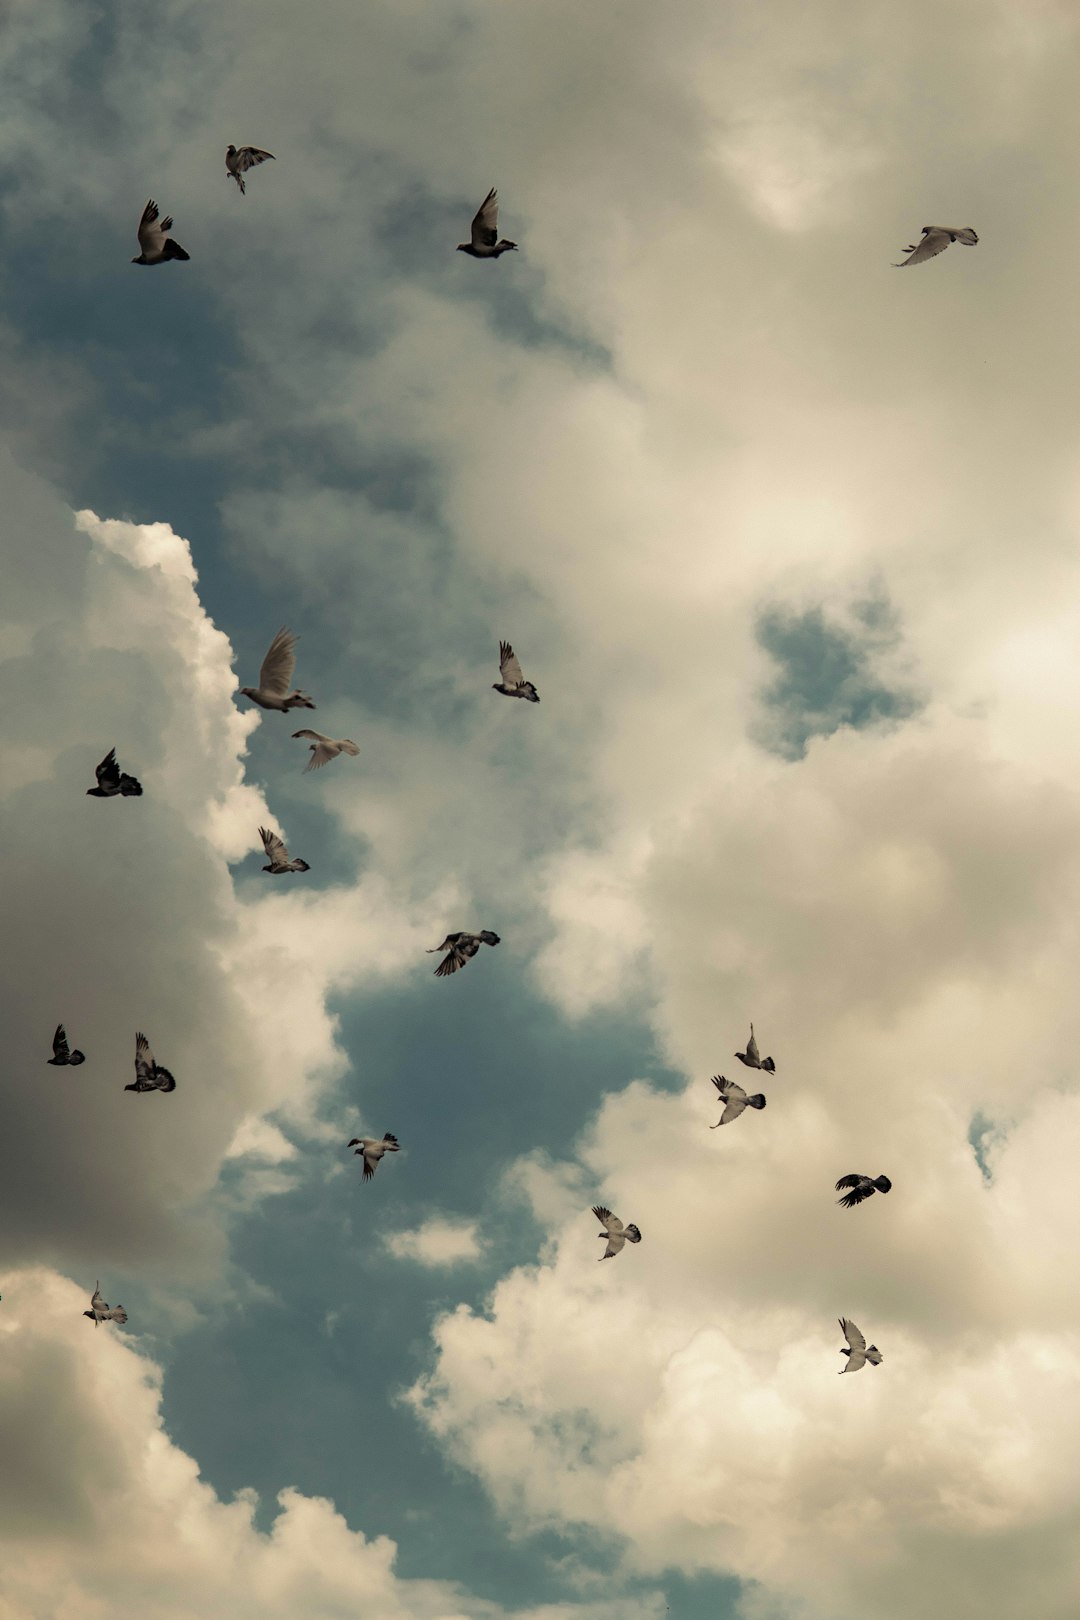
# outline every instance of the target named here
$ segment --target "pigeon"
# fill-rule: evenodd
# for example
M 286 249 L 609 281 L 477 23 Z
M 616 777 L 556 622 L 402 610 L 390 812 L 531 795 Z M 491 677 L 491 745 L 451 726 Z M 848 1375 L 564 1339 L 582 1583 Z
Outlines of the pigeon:
M 740 1116 L 748 1106 L 758 1110 L 765 1109 L 766 1099 L 763 1094 L 748 1095 L 742 1087 L 722 1076 L 714 1076 L 712 1082 L 726 1103 L 721 1118 L 713 1129 L 730 1122 Z
M 96 1328 L 99 1322 L 112 1320 L 121 1325 L 125 1324 L 128 1320 L 126 1311 L 119 1305 L 113 1308 L 104 1301 L 100 1293 L 100 1283 L 97 1281 L 91 1301 L 91 1309 L 81 1314 L 92 1319 Z
M 288 849 L 281 837 L 267 829 L 260 827 L 259 831 L 269 863 L 261 869 L 274 875 L 310 870 L 309 863 L 299 858 L 290 858 Z
M 848 1357 L 847 1365 L 841 1371 L 841 1375 L 861 1369 L 866 1361 L 876 1366 L 882 1362 L 881 1352 L 873 1345 L 867 1346 L 864 1336 L 851 1320 L 840 1318 L 839 1322 L 849 1347 L 841 1349 L 840 1353 Z
M 97 787 L 86 790 L 88 796 L 107 798 L 115 796 L 141 796 L 143 792 L 142 784 L 132 776 L 121 772 L 116 759 L 115 748 L 112 748 L 96 768 Z
M 772 1057 L 760 1058 L 752 1023 L 750 1024 L 751 1033 L 745 1052 L 734 1053 L 745 1066 L 766 1071 L 770 1073 L 775 1073 L 775 1066 Z
M 357 744 L 349 739 L 336 740 L 310 729 L 302 729 L 292 735 L 294 739 L 301 738 L 313 739 L 310 746 L 311 756 L 303 774 L 322 767 L 337 757 L 343 752 L 355 757 L 359 754 L 360 750 Z
M 383 1139 L 354 1139 L 347 1145 L 356 1149 L 356 1155 L 363 1157 L 363 1179 L 368 1180 L 372 1178 L 379 1162 L 386 1152 L 395 1152 L 400 1151 L 398 1140 L 392 1133 L 385 1133 Z
M 283 626 L 275 636 L 262 663 L 258 688 L 243 687 L 240 693 L 265 709 L 286 712 L 295 707 L 304 707 L 314 710 L 316 706 L 312 700 L 300 690 L 289 691 L 296 663 L 294 648 L 298 637 Z
M 157 1064 L 144 1034 L 136 1033 L 136 1054 L 135 1059 L 136 1081 L 123 1089 L 135 1092 L 148 1092 L 156 1089 L 165 1092 L 172 1092 L 177 1085 L 171 1072 Z
M 232 177 L 236 182 L 242 195 L 246 194 L 246 187 L 242 176 L 249 169 L 259 165 L 267 160 L 274 160 L 274 154 L 248 145 L 237 149 L 231 142 L 226 149 L 225 160 L 227 177 Z
M 152 199 L 146 203 L 138 228 L 138 240 L 142 252 L 130 262 L 142 265 L 157 265 L 173 259 L 187 261 L 191 257 L 179 244 L 168 235 L 173 225 L 172 216 L 167 216 L 159 221 L 159 212 L 156 202 Z
M 875 1179 L 865 1175 L 852 1173 L 841 1177 L 835 1185 L 837 1191 L 846 1188 L 853 1189 L 836 1202 L 846 1208 L 851 1208 L 874 1195 L 876 1190 L 884 1194 L 890 1192 L 892 1184 L 888 1177 L 882 1174 Z
M 472 221 L 470 242 L 457 244 L 457 249 L 477 258 L 496 258 L 506 251 L 517 249 L 517 244 L 510 240 L 498 238 L 498 203 L 496 189 L 491 188 Z
M 973 228 L 955 228 L 936 226 L 927 226 L 922 228 L 921 240 L 916 244 L 911 244 L 903 250 L 909 257 L 894 266 L 898 268 L 924 262 L 944 251 L 950 244 L 958 241 L 965 245 L 976 245 L 979 239 Z
M 607 1236 L 607 1246 L 601 1260 L 613 1257 L 621 1251 L 626 1241 L 637 1243 L 641 1241 L 641 1234 L 636 1225 L 630 1224 L 626 1226 L 604 1206 L 592 1206 L 592 1213 L 605 1226 L 606 1231 L 598 1235 L 602 1238 Z
M 435 976 L 448 976 L 463 968 L 472 957 L 476 955 L 482 943 L 492 946 L 500 944 L 500 936 L 488 930 L 483 930 L 476 934 L 465 932 L 448 934 L 440 946 L 428 949 L 428 954 L 446 951 L 448 953 L 435 971 Z
M 46 1061 L 53 1066 L 74 1066 L 81 1065 L 85 1060 L 85 1054 L 78 1050 L 70 1050 L 63 1024 L 58 1024 L 52 1041 L 53 1057 Z
M 539 703 L 539 696 L 533 683 L 524 679 L 520 663 L 509 642 L 499 641 L 501 682 L 493 684 L 493 689 L 507 696 L 521 698 L 533 703 Z

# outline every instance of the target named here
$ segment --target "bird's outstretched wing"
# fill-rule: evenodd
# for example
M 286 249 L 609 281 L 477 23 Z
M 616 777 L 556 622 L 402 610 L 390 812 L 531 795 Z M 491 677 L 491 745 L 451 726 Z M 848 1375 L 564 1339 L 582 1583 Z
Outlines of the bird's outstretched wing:
M 498 202 L 496 189 L 492 187 L 475 215 L 471 225 L 471 240 L 473 247 L 494 247 L 498 240 Z
M 304 728 L 293 734 L 293 738 L 312 739 L 311 756 L 305 768 L 305 773 L 322 767 L 337 756 L 337 749 L 333 746 L 336 740 L 310 729 Z
M 259 679 L 259 689 L 274 696 L 283 697 L 288 695 L 296 666 L 295 645 L 298 637 L 283 626 L 274 637 L 262 663 Z
M 159 210 L 155 201 L 151 198 L 145 205 L 137 231 L 138 240 L 143 253 L 149 256 L 158 253 L 163 239 L 173 224 L 171 217 L 159 221 Z
M 114 748 L 112 748 L 96 768 L 95 773 L 98 786 L 104 788 L 119 788 L 121 775 Z
M 924 262 L 944 251 L 954 239 L 954 234 L 945 228 L 924 227 L 922 237 L 918 244 L 911 244 L 905 251 L 909 256 L 893 266 L 903 267 Z
M 53 1038 L 52 1047 L 54 1057 L 67 1061 L 70 1055 L 70 1051 L 63 1024 L 58 1024 Z
M 524 681 L 523 671 L 518 658 L 514 652 L 511 644 L 505 641 L 500 641 L 500 671 L 503 684 L 516 687 L 521 686 Z
M 137 1080 L 152 1085 L 154 1080 L 154 1072 L 156 1068 L 154 1057 L 146 1037 L 140 1032 L 136 1033 L 136 1049 L 135 1064 Z
M 853 1352 L 865 1352 L 866 1344 L 864 1336 L 854 1323 L 846 1319 L 840 1318 L 839 1322 L 843 1333 L 849 1346 Z
M 743 1088 L 735 1082 L 729 1080 L 722 1076 L 714 1077 L 712 1082 L 726 1103 L 718 1125 L 710 1128 L 716 1128 L 737 1118 L 747 1108 L 747 1094 Z
M 268 160 L 274 160 L 274 154 L 267 151 L 249 146 L 244 146 L 237 149 L 235 154 L 236 168 L 242 173 Z
M 754 1033 L 752 1023 L 750 1037 L 747 1043 L 746 1052 L 746 1056 L 750 1061 L 752 1065 L 760 1063 L 759 1050 Z
M 289 857 L 288 849 L 281 837 L 268 829 L 260 827 L 258 830 L 264 846 L 264 851 L 269 861 L 273 864 L 287 861 Z
M 91 1300 L 91 1309 L 96 1312 L 104 1311 L 109 1309 L 100 1292 L 100 1285 L 97 1281 L 95 1285 L 95 1290 Z

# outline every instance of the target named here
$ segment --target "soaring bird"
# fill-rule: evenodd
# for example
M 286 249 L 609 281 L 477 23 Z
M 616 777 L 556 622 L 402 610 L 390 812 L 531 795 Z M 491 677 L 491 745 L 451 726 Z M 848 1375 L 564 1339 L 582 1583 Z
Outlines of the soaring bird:
M 881 1352 L 873 1345 L 867 1346 L 864 1336 L 854 1323 L 842 1317 L 839 1321 L 849 1348 L 842 1348 L 840 1353 L 849 1358 L 846 1365 L 841 1371 L 841 1375 L 861 1369 L 866 1361 L 876 1366 L 882 1362 Z
M 251 146 L 236 147 L 230 143 L 226 149 L 225 158 L 227 176 L 235 179 L 241 194 L 246 194 L 246 187 L 242 176 L 249 169 L 259 165 L 267 160 L 274 160 L 274 154 Z
M 92 1319 L 96 1328 L 99 1322 L 112 1320 L 123 1326 L 128 1320 L 126 1311 L 119 1305 L 113 1309 L 104 1301 L 100 1293 L 100 1283 L 97 1281 L 91 1301 L 91 1309 L 83 1312 L 84 1316 Z
M 356 1155 L 363 1157 L 363 1179 L 368 1180 L 373 1177 L 378 1164 L 386 1152 L 400 1152 L 398 1140 L 392 1133 L 384 1133 L 383 1139 L 354 1139 L 347 1145 L 356 1149 Z
M 142 796 L 143 790 L 140 782 L 133 776 L 121 773 L 113 747 L 95 769 L 97 786 L 86 791 L 88 796 L 107 798 L 115 796 Z
M 626 1241 L 637 1243 L 641 1241 L 641 1233 L 635 1224 L 625 1225 L 604 1206 L 592 1206 L 592 1213 L 607 1230 L 598 1235 L 607 1238 L 607 1246 L 601 1260 L 613 1257 L 621 1251 Z
M 956 228 L 937 226 L 927 226 L 922 228 L 921 240 L 916 244 L 911 244 L 903 250 L 910 256 L 893 267 L 903 267 L 924 262 L 944 251 L 950 244 L 958 241 L 965 245 L 976 245 L 979 239 L 973 228 Z
M 440 946 L 428 949 L 428 954 L 443 952 L 448 953 L 435 971 L 435 976 L 447 976 L 456 972 L 465 965 L 479 950 L 481 943 L 494 947 L 500 943 L 500 936 L 488 930 L 482 930 L 478 933 L 460 932 L 448 934 Z
M 745 1052 L 734 1053 L 745 1066 L 775 1074 L 775 1066 L 772 1057 L 760 1058 L 759 1051 L 754 1033 L 752 1022 L 750 1028 L 751 1033 Z
M 159 212 L 156 202 L 152 199 L 147 202 L 143 211 L 138 228 L 138 237 L 141 253 L 130 262 L 142 265 L 156 265 L 172 260 L 189 261 L 190 255 L 167 233 L 172 229 L 173 221 L 171 215 L 159 220 Z
M 136 1081 L 123 1089 L 138 1092 L 148 1092 L 156 1089 L 165 1092 L 172 1092 L 177 1085 L 170 1071 L 157 1064 L 145 1035 L 141 1033 L 136 1033 L 136 1054 L 135 1059 Z
M 493 689 L 502 694 L 536 703 L 540 701 L 535 687 L 532 682 L 525 680 L 520 663 L 509 642 L 499 641 L 501 682 L 493 684 Z
M 290 858 L 288 849 L 281 837 L 267 829 L 260 827 L 259 831 L 269 863 L 261 869 L 274 875 L 311 870 L 307 862 L 299 858 Z
M 78 1050 L 70 1050 L 63 1024 L 58 1024 L 52 1041 L 53 1057 L 46 1061 L 53 1066 L 81 1065 L 86 1059 L 84 1053 Z
M 294 648 L 298 637 L 283 626 L 275 636 L 262 663 L 258 688 L 243 687 L 240 693 L 265 709 L 286 712 L 293 708 L 302 707 L 314 710 L 316 706 L 308 696 L 298 689 L 290 692 L 296 661 Z
M 507 239 L 498 239 L 498 204 L 496 188 L 491 188 L 473 219 L 471 226 L 471 241 L 457 245 L 457 249 L 477 258 L 496 258 L 506 251 L 517 249 L 517 244 Z
M 343 752 L 355 757 L 360 751 L 358 745 L 350 739 L 333 739 L 311 729 L 302 729 L 292 735 L 294 739 L 301 738 L 313 739 L 310 745 L 311 756 L 305 768 L 304 773 L 321 768 Z
M 852 1173 L 841 1177 L 835 1185 L 835 1190 L 839 1191 L 846 1188 L 853 1189 L 836 1202 L 846 1208 L 851 1208 L 874 1195 L 876 1190 L 884 1194 L 891 1190 L 892 1184 L 888 1176 L 882 1175 L 875 1178 L 860 1174 Z
M 725 1103 L 721 1118 L 713 1129 L 730 1122 L 740 1116 L 748 1106 L 758 1110 L 765 1109 L 766 1099 L 763 1094 L 748 1095 L 742 1087 L 722 1076 L 716 1076 L 711 1080 Z

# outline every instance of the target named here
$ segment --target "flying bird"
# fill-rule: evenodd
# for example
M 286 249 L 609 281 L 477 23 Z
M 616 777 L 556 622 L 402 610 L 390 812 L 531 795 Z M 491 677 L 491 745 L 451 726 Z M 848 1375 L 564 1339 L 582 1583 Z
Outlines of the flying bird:
M 507 239 L 498 239 L 498 203 L 496 189 L 492 187 L 475 215 L 471 225 L 471 241 L 457 244 L 457 249 L 477 258 L 496 258 L 506 251 L 517 249 L 517 244 Z
M 398 1140 L 392 1133 L 385 1133 L 383 1139 L 354 1139 L 347 1145 L 356 1149 L 356 1155 L 363 1157 L 363 1179 L 368 1180 L 373 1177 L 379 1162 L 386 1152 L 400 1152 Z
M 710 1129 L 714 1129 L 735 1119 L 744 1112 L 747 1106 L 758 1110 L 765 1109 L 766 1099 L 763 1094 L 748 1095 L 740 1085 L 721 1076 L 716 1076 L 711 1080 L 725 1103 L 721 1119 Z
M 311 729 L 302 729 L 292 735 L 294 739 L 301 738 L 313 739 L 310 745 L 311 758 L 305 767 L 304 774 L 322 767 L 337 757 L 343 752 L 355 757 L 360 751 L 358 745 L 350 739 L 333 739 Z
M 533 703 L 539 703 L 539 696 L 533 683 L 525 680 L 520 663 L 509 642 L 499 641 L 501 682 L 493 684 L 493 689 L 509 697 L 521 698 Z
M 262 663 L 258 688 L 243 687 L 240 693 L 265 709 L 286 712 L 293 708 L 302 707 L 314 710 L 316 706 L 308 696 L 298 689 L 290 692 L 296 661 L 294 648 L 298 637 L 283 626 L 275 636 Z
M 97 786 L 86 791 L 88 796 L 107 798 L 115 796 L 142 796 L 143 790 L 140 782 L 132 776 L 121 772 L 113 748 L 109 752 L 95 769 Z
M 893 267 L 903 267 L 924 262 L 944 251 L 950 244 L 958 241 L 965 245 L 976 245 L 979 239 L 973 228 L 955 228 L 936 226 L 927 226 L 922 228 L 921 240 L 916 244 L 911 244 L 903 250 L 909 256 Z
M 853 1189 L 836 1202 L 846 1208 L 851 1208 L 874 1195 L 876 1190 L 884 1194 L 891 1190 L 892 1184 L 888 1176 L 882 1175 L 875 1178 L 860 1174 L 853 1173 L 841 1177 L 835 1185 L 835 1190 L 839 1191 L 846 1188 Z
M 230 143 L 226 149 L 225 158 L 227 177 L 232 177 L 236 182 L 242 195 L 246 194 L 246 187 L 242 176 L 248 170 L 268 160 L 274 160 L 274 154 L 251 146 L 236 147 Z
M 775 1067 L 772 1057 L 760 1058 L 758 1047 L 754 1033 L 752 1022 L 750 1028 L 751 1033 L 745 1052 L 734 1053 L 745 1066 L 775 1074 Z
M 428 949 L 428 954 L 443 952 L 448 953 L 435 971 L 435 976 L 447 976 L 456 972 L 478 953 L 481 943 L 494 947 L 500 943 L 500 936 L 488 930 L 483 930 L 478 933 L 459 932 L 447 935 L 440 946 Z
M 156 265 L 172 260 L 189 260 L 190 256 L 168 233 L 173 227 L 173 218 L 169 216 L 159 220 L 159 212 L 156 202 L 152 199 L 146 203 L 138 228 L 138 237 L 141 253 L 130 262 L 142 265 Z
M 46 1062 L 55 1066 L 74 1066 L 81 1065 L 85 1060 L 85 1054 L 78 1050 L 70 1050 L 64 1027 L 61 1023 L 57 1025 L 52 1044 L 53 1056 Z
M 145 1035 L 137 1032 L 135 1063 L 136 1081 L 128 1085 L 123 1089 L 138 1092 L 148 1092 L 156 1089 L 165 1092 L 172 1092 L 177 1085 L 170 1071 L 157 1064 Z
M 267 829 L 260 827 L 259 831 L 269 863 L 261 869 L 274 875 L 310 870 L 309 863 L 299 858 L 290 858 L 288 849 L 281 837 Z
M 626 1241 L 637 1243 L 641 1241 L 641 1233 L 635 1224 L 625 1225 L 604 1206 L 592 1206 L 592 1213 L 607 1230 L 598 1235 L 607 1238 L 607 1246 L 601 1260 L 613 1257 L 621 1251 Z
M 97 1281 L 91 1301 L 91 1309 L 83 1312 L 84 1316 L 92 1319 L 96 1328 L 99 1322 L 112 1320 L 123 1326 L 128 1320 L 126 1311 L 119 1305 L 113 1308 L 104 1301 L 100 1293 L 100 1283 Z
M 882 1362 L 881 1352 L 873 1345 L 867 1346 L 864 1336 L 854 1323 L 842 1317 L 839 1321 L 849 1348 L 841 1348 L 840 1353 L 848 1358 L 847 1364 L 841 1371 L 841 1375 L 861 1369 L 866 1361 L 876 1366 Z

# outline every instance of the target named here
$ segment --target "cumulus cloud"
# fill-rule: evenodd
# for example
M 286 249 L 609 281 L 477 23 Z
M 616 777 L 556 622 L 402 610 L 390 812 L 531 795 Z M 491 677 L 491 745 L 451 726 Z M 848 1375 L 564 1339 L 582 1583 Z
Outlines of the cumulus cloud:
M 453 1265 L 478 1259 L 483 1249 L 476 1223 L 434 1216 L 412 1230 L 388 1234 L 385 1239 L 386 1247 L 395 1257 L 414 1260 L 424 1266 L 433 1267 Z

